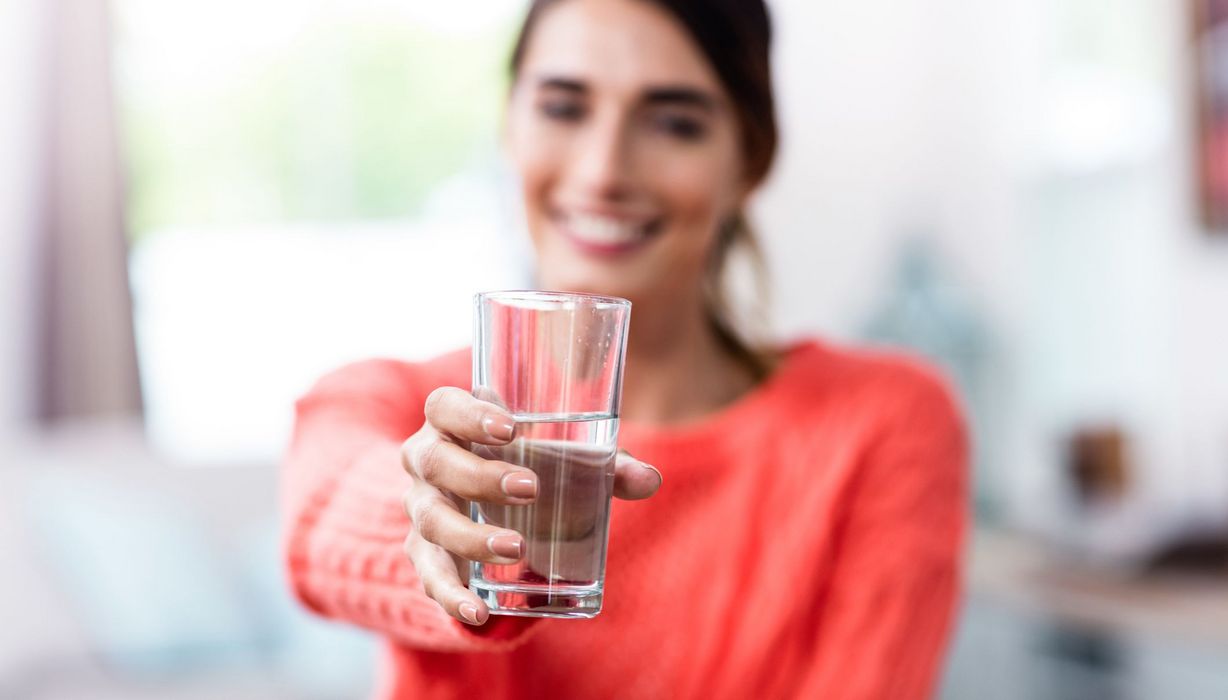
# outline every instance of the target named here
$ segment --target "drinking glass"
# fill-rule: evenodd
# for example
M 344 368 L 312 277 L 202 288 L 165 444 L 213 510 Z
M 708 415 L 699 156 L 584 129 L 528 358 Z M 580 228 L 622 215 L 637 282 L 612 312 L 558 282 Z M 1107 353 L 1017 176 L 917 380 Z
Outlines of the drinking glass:
M 481 457 L 522 466 L 535 472 L 540 487 L 534 504 L 514 506 L 475 502 L 469 507 L 473 521 L 515 530 L 524 537 L 524 557 L 512 565 L 471 562 L 469 585 L 494 614 L 540 617 L 591 618 L 601 611 L 625 350 L 631 303 L 623 299 L 584 294 L 538 291 L 507 291 L 478 294 L 475 298 L 475 333 L 473 351 L 473 395 L 507 409 L 516 420 L 515 438 L 505 446 L 472 445 L 473 451 Z

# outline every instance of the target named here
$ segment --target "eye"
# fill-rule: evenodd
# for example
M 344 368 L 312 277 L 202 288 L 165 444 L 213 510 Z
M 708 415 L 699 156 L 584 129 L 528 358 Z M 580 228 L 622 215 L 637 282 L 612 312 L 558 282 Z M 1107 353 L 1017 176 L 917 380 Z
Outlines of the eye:
M 692 142 L 701 140 L 706 134 L 706 125 L 699 119 L 690 116 L 678 114 L 659 114 L 652 118 L 653 128 L 666 135 L 682 141 Z
M 552 120 L 564 122 L 574 122 L 582 118 L 584 114 L 584 107 L 578 100 L 570 99 L 560 99 L 556 98 L 544 100 L 539 103 L 539 110 L 542 115 Z

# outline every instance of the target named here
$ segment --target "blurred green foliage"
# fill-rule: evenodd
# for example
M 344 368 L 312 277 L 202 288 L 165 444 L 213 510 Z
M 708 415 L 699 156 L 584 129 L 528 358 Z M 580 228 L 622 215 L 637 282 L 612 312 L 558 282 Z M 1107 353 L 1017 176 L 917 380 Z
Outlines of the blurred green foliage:
M 493 147 L 505 88 L 504 65 L 511 29 L 459 36 L 437 33 L 403 21 L 382 23 L 369 20 L 344 23 L 317 23 L 268 60 L 244 67 L 223 80 L 177 83 L 119 80 L 123 152 L 127 169 L 129 230 L 134 239 L 174 227 L 224 227 L 228 225 L 291 221 L 332 221 L 412 216 L 432 187 Z M 160 56 L 126 53 L 128 62 L 158 61 Z

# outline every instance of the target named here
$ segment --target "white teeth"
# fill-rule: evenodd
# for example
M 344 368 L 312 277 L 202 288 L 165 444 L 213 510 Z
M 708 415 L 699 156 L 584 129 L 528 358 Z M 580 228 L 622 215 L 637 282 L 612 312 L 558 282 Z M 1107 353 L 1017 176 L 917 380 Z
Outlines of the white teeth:
M 644 226 L 625 222 L 605 217 L 585 214 L 573 214 L 568 217 L 567 222 L 568 229 L 578 238 L 587 241 L 600 244 L 616 244 L 627 243 L 638 239 L 644 235 Z

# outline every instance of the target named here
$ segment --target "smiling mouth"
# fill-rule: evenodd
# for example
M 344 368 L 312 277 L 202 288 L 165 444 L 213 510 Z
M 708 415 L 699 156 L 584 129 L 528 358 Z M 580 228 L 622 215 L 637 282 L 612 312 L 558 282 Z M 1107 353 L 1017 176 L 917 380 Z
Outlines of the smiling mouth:
M 563 235 L 584 252 L 602 255 L 622 255 L 643 247 L 661 228 L 659 219 L 633 219 L 578 212 L 560 213 L 554 217 L 554 222 Z

